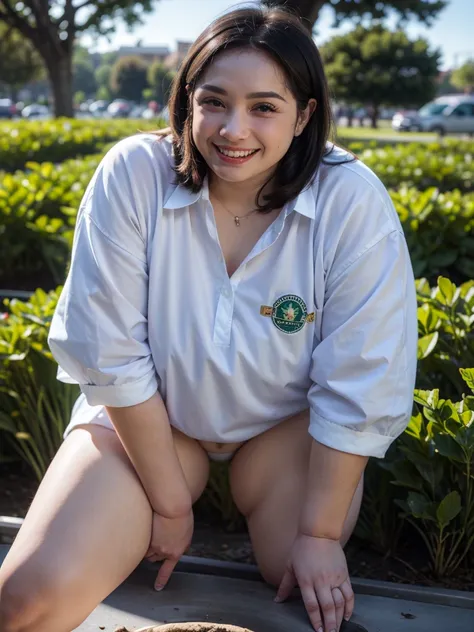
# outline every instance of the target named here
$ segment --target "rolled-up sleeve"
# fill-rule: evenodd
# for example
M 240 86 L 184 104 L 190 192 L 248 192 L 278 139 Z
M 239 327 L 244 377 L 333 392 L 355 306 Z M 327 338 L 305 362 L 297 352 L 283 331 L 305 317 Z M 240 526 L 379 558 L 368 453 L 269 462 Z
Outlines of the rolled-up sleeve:
M 413 273 L 405 239 L 401 230 L 393 229 L 379 235 L 346 266 L 328 274 L 325 299 L 322 315 L 320 340 L 313 352 L 310 373 L 312 384 L 308 394 L 310 409 L 310 434 L 318 442 L 344 452 L 382 458 L 395 438 L 403 432 L 409 422 L 413 403 L 413 390 L 415 383 L 417 348 L 417 307 Z
M 121 142 L 105 156 L 89 184 L 78 213 L 69 272 L 52 320 L 48 341 L 52 354 L 59 364 L 58 375 L 59 381 L 78 383 L 89 404 L 122 407 L 138 404 L 150 398 L 157 391 L 158 382 L 148 342 L 147 312 L 148 294 L 148 274 L 144 225 L 143 199 L 137 199 L 131 180 L 129 160 L 133 160 L 133 142 Z M 135 159 L 139 166 L 140 156 L 139 152 Z

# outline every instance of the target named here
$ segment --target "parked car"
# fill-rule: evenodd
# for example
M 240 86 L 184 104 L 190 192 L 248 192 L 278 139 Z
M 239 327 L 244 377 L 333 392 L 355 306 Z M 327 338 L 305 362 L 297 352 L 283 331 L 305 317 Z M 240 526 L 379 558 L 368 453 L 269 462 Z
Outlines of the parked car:
M 11 99 L 7 98 L 2 98 L 0 101 L 0 118 L 4 118 L 11 119 L 18 115 L 17 109 L 15 105 Z
M 451 133 L 466 133 L 474 136 L 474 95 L 447 95 L 438 98 L 426 104 L 416 112 L 399 112 L 392 118 L 392 128 L 398 131 L 409 131 L 434 132 L 443 135 Z
M 109 102 L 104 100 L 96 100 L 89 105 L 89 113 L 98 118 L 102 117 L 107 111 L 108 105 L 109 107 Z
M 112 118 L 128 118 L 133 108 L 133 104 L 123 99 L 116 99 L 107 107 L 107 114 Z
M 38 104 L 32 104 L 24 107 L 22 111 L 22 116 L 29 119 L 45 119 L 50 117 L 50 111 L 48 107 L 44 105 Z

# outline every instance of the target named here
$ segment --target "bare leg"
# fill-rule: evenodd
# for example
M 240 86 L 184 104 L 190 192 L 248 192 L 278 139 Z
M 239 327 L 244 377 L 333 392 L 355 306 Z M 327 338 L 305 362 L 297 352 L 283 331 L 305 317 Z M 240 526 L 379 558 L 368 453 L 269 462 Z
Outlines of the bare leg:
M 308 412 L 294 416 L 251 440 L 241 448 L 234 458 L 231 467 L 231 484 L 233 496 L 238 508 L 246 517 L 254 553 L 260 571 L 265 580 L 276 587 L 280 584 L 293 543 L 297 535 L 298 519 L 304 498 L 312 439 L 308 432 Z M 363 481 L 361 480 L 354 497 L 344 528 L 341 544 L 345 545 L 349 539 L 357 520 L 363 492 Z
M 95 424 L 74 429 L 62 444 L 43 480 L 30 508 L 23 525 L 0 571 L 0 632 L 69 632 L 82 623 L 98 604 L 123 582 L 142 560 L 148 549 L 151 536 L 152 510 L 142 485 L 116 433 Z M 179 433 L 174 434 L 175 445 L 194 501 L 200 496 L 207 482 L 209 467 L 208 457 L 197 442 Z

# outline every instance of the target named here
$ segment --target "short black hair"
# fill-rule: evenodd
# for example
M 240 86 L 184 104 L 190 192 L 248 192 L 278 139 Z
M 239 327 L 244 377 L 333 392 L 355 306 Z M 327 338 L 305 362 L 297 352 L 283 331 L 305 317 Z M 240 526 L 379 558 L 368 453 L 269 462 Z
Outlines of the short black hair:
M 258 201 L 265 186 L 259 192 L 256 202 L 260 212 L 267 212 L 283 206 L 309 185 L 323 159 L 329 152 L 327 145 L 332 126 L 332 115 L 328 86 L 320 53 L 309 32 L 298 17 L 282 8 L 240 8 L 225 14 L 214 21 L 201 33 L 188 52 L 174 80 L 169 101 L 170 123 L 172 133 L 177 183 L 195 192 L 199 191 L 208 172 L 208 167 L 192 140 L 192 98 L 198 82 L 208 66 L 219 53 L 235 49 L 250 49 L 264 52 L 272 58 L 282 70 L 299 109 L 304 110 L 312 97 L 317 101 L 317 107 L 302 133 L 294 138 L 290 147 L 277 166 L 274 174 L 275 186 L 272 193 L 264 196 L 264 204 Z

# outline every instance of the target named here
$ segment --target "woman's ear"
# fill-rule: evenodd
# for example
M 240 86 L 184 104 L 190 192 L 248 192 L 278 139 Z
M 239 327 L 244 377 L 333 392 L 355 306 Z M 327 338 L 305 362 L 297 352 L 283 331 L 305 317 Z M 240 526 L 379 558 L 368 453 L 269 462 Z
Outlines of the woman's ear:
M 295 137 L 300 136 L 317 107 L 317 103 L 316 99 L 310 99 L 307 104 L 304 110 L 299 112 L 298 120 L 295 129 Z

